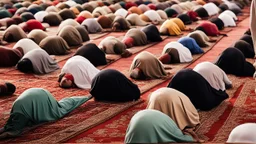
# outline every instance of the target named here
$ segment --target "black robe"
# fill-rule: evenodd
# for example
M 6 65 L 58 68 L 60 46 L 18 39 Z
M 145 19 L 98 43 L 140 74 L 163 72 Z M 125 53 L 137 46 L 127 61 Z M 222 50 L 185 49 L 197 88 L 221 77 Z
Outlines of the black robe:
M 173 77 L 171 81 L 168 85 L 169 88 L 173 88 L 185 94 L 191 101 L 196 108 L 202 110 L 210 110 L 215 107 L 219 105 L 222 101 L 228 98 L 228 94 L 224 91 L 218 90 L 220 91 L 218 91 L 212 87 L 211 86 L 208 82 L 209 81 L 205 80 L 203 76 L 196 72 L 191 69 L 184 69 L 182 70 L 181 70 Z
M 151 24 L 149 25 L 148 25 L 143 28 L 142 27 L 142 31 L 146 34 L 147 38 L 147 40 L 153 42 L 162 41 L 162 38 L 161 37 L 158 29 L 155 25 Z
M 195 11 L 198 15 L 199 17 L 204 18 L 209 17 L 208 13 L 205 8 L 201 7 L 195 10 Z
M 138 86 L 133 83 L 124 75 L 118 71 L 113 69 L 106 69 L 97 74 L 92 81 L 90 94 L 97 100 L 102 101 L 127 102 L 128 101 L 138 100 L 140 97 L 140 91 L 138 87 Z
M 218 30 L 223 30 L 224 28 L 224 22 L 220 19 L 217 17 L 213 17 L 215 18 L 211 18 L 209 21 L 215 24 L 218 28 Z
M 238 49 L 243 53 L 246 58 L 254 58 L 255 54 L 254 50 L 253 48 L 250 44 L 243 40 L 238 40 L 234 45 L 234 47 Z
M 185 25 L 191 24 L 192 22 L 190 18 L 187 14 L 180 14 L 176 17 L 182 20 Z
M 245 41 L 251 45 L 251 47 L 254 47 L 253 42 L 251 35 L 245 34 L 240 38 L 240 40 L 244 40 Z

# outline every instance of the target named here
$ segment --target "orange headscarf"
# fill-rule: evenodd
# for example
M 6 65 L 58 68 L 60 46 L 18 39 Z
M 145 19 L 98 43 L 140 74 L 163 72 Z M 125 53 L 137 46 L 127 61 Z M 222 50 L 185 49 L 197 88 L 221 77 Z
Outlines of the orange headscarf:
M 147 22 L 151 22 L 151 21 L 146 15 L 142 14 L 141 13 L 140 17 L 143 21 Z
M 203 0 L 196 0 L 196 1 L 199 5 L 203 5 L 207 3 Z
M 82 11 L 78 16 L 82 16 L 87 19 L 88 18 L 93 18 L 92 14 L 88 11 L 84 10 L 86 11 Z
M 134 6 L 130 8 L 129 7 L 128 12 L 133 13 L 137 13 L 138 15 L 143 14 L 142 10 L 139 8 L 135 6 Z
M 69 9 L 73 11 L 75 15 L 77 15 L 81 12 L 75 7 L 72 7 Z

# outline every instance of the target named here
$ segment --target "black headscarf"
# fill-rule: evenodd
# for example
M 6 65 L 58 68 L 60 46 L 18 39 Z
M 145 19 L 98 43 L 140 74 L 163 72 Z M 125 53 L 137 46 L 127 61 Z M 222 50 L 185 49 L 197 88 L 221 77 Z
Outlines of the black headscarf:
M 243 53 L 246 58 L 254 58 L 255 54 L 254 50 L 253 48 L 250 44 L 243 40 L 238 40 L 234 45 L 234 47 L 238 49 Z
M 83 9 L 89 11 L 91 13 L 92 13 L 94 9 L 90 4 L 86 3 L 85 2 L 82 6 Z
M 224 11 L 229 9 L 227 5 L 224 3 L 223 3 L 218 6 L 221 10 L 223 13 Z
M 218 28 L 218 30 L 220 30 L 224 29 L 224 22 L 220 19 L 218 17 L 214 17 L 209 20 L 209 21 L 215 24 Z
M 185 25 L 191 24 L 192 22 L 190 18 L 187 14 L 180 14 L 176 17 L 182 20 Z
M 234 13 L 236 14 L 234 15 L 237 15 L 243 12 L 239 9 L 237 8 L 230 8 L 230 10 Z
M 56 26 L 60 25 L 60 24 L 62 20 L 61 16 L 59 14 L 55 13 L 50 13 L 43 18 L 43 22 L 47 23 L 51 26 Z
M 7 87 L 7 93 L 9 94 L 13 94 L 16 90 L 16 86 L 11 83 L 7 82 L 5 83 Z
M 61 17 L 63 20 L 70 19 L 68 18 L 75 19 L 76 17 L 76 16 L 72 10 L 68 9 L 64 9 L 62 10 L 58 13 Z
M 161 37 L 158 29 L 155 25 L 151 24 L 149 25 L 148 25 L 143 28 L 142 27 L 142 31 L 146 34 L 147 38 L 147 40 L 153 42 L 162 41 L 162 38 Z
M 32 13 L 28 12 L 25 12 L 20 15 L 20 16 L 24 22 L 25 22 L 31 19 L 35 19 L 34 15 Z
M 86 44 L 79 48 L 74 55 L 79 55 L 84 57 L 90 61 L 95 67 L 98 66 L 102 65 L 106 65 L 107 63 L 105 55 L 105 53 L 98 48 L 94 43 L 90 43 Z
M 113 69 L 105 69 L 107 70 L 103 70 L 96 75 L 92 81 L 90 94 L 97 100 L 102 101 L 127 102 L 128 101 L 138 100 L 140 97 L 140 91 L 138 88 L 138 86 L 133 83 L 124 75 L 118 71 Z
M 240 40 L 244 40 L 245 41 L 251 45 L 251 47 L 254 47 L 253 42 L 251 35 L 245 34 L 240 38 Z
M 204 18 L 209 17 L 208 13 L 205 8 L 201 7 L 195 10 L 195 11 L 198 15 L 199 17 Z
M 172 17 L 177 15 L 178 14 L 177 11 L 176 11 L 173 9 L 169 7 L 170 8 L 167 8 L 164 10 L 166 13 L 168 17 Z
M 191 69 L 185 69 L 181 70 L 173 77 L 171 81 L 168 85 L 169 88 L 173 88 L 185 94 L 191 101 L 196 108 L 202 110 L 210 110 L 215 107 L 219 105 L 222 101 L 228 98 L 228 94 L 224 91 L 219 90 L 219 91 L 211 87 L 211 85 L 205 80 L 203 76 L 196 72 Z
M 22 72 L 26 73 L 31 72 L 33 72 L 33 67 L 32 62 L 27 58 L 23 58 L 25 59 L 22 59 L 18 62 L 17 67 L 17 69 L 21 71 Z
M 79 26 L 74 27 L 78 30 L 78 31 L 80 34 L 82 38 L 83 42 L 91 40 L 90 39 L 88 32 L 84 26 L 79 25 Z
M 253 76 L 255 69 L 252 64 L 246 61 L 244 56 L 242 52 L 236 48 L 230 47 L 228 48 L 222 52 L 222 53 L 217 59 L 215 63 L 218 66 L 226 73 L 229 74 L 233 74 L 237 76 Z

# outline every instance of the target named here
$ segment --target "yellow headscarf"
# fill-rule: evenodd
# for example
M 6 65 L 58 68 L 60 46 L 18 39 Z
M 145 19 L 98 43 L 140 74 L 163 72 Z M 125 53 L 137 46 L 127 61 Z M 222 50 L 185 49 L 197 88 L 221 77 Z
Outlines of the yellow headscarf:
M 176 24 L 177 24 L 181 31 L 187 30 L 185 25 L 184 25 L 183 21 L 182 21 L 178 18 L 174 18 L 170 20 L 172 21 Z
M 169 20 L 165 23 L 164 28 L 165 26 L 168 30 L 169 34 L 173 36 L 180 35 L 181 33 L 181 31 L 178 25 L 172 21 L 170 20 Z

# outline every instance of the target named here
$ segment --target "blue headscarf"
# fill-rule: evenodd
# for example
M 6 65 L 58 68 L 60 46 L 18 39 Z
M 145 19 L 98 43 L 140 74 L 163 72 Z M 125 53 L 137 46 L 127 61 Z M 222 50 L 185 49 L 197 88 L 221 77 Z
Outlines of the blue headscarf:
M 192 54 L 200 54 L 205 52 L 199 47 L 199 46 L 193 38 L 187 37 L 183 37 L 179 39 L 178 42 L 180 43 L 184 46 L 188 48 Z

